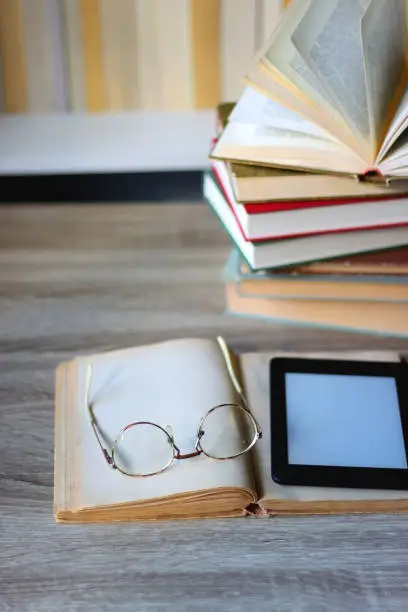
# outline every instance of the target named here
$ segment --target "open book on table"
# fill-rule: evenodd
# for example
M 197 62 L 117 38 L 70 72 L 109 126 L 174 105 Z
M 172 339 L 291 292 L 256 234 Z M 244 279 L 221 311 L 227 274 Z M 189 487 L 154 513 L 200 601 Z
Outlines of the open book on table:
M 247 85 L 212 153 L 215 158 L 307 170 L 362 175 L 372 170 L 389 177 L 408 177 L 408 4 L 406 0 L 292 0 L 281 21 L 253 62 L 245 77 Z
M 172 518 L 231 517 L 254 513 L 262 515 L 351 512 L 408 511 L 408 499 L 405 492 L 284 486 L 276 484 L 271 477 L 270 456 L 269 397 L 269 360 L 284 353 L 245 353 L 238 356 L 230 350 L 222 339 L 182 339 L 101 354 L 79 357 L 58 367 L 56 382 L 55 472 L 54 507 L 56 521 L 61 522 L 105 522 Z M 167 469 L 153 476 L 131 477 L 112 467 L 101 449 L 106 445 L 108 454 L 118 432 L 133 422 L 155 422 L 174 442 L 185 459 L 174 461 Z M 200 420 L 214 405 L 243 403 L 237 392 L 240 384 L 243 389 L 249 409 L 262 433 L 249 451 L 233 459 L 216 460 L 194 452 Z M 201 443 L 203 448 L 220 448 L 220 454 L 230 454 L 238 427 L 242 435 L 252 439 L 253 433 L 242 432 L 243 423 L 253 426 L 252 420 L 233 420 L 230 412 L 221 410 L 215 423 L 206 422 Z M 163 465 L 163 457 L 159 456 L 159 438 L 151 438 L 142 427 L 136 450 L 142 452 L 142 472 L 154 472 Z M 348 359 L 399 361 L 399 354 L 391 352 L 340 353 Z M 119 452 L 115 459 L 125 471 L 133 465 L 125 453 L 133 449 L 124 447 L 125 456 Z M 316 354 L 312 355 L 339 358 L 338 353 Z M 95 435 L 95 422 L 100 434 Z

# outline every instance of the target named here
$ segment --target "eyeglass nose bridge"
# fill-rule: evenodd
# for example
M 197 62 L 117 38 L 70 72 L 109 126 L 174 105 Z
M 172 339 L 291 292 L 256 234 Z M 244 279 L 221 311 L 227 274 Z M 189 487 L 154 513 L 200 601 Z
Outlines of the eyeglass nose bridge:
M 170 438 L 175 452 L 174 459 L 179 460 L 189 459 L 201 455 L 203 452 L 200 445 L 200 438 L 204 435 L 204 431 L 200 429 L 198 433 L 195 445 L 195 451 L 188 453 L 182 453 L 179 447 L 175 443 L 172 431 L 170 426 L 166 426 L 166 430 Z

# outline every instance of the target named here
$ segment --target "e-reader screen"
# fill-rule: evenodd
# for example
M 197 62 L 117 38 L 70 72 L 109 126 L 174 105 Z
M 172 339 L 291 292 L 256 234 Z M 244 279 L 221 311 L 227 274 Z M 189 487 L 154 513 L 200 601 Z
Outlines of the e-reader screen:
M 287 373 L 285 376 L 289 463 L 294 464 L 359 467 L 400 468 L 407 468 L 407 464 L 395 377 L 358 376 L 333 374 Z
M 311 484 L 317 486 L 357 486 L 371 488 L 408 488 L 407 435 L 407 395 L 406 390 L 407 366 L 400 364 L 302 359 L 282 359 L 271 361 L 271 386 L 276 385 L 271 392 L 271 423 L 272 457 L 272 478 L 284 484 Z

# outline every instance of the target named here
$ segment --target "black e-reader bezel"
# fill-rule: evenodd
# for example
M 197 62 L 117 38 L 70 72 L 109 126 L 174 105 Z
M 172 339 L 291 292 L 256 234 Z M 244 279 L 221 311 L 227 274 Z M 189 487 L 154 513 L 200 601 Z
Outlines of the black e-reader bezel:
M 303 465 L 291 464 L 288 459 L 288 441 L 285 373 L 336 374 L 366 376 L 391 377 L 396 381 L 402 430 L 406 456 L 408 461 L 408 366 L 401 362 L 369 362 L 304 358 L 277 357 L 270 360 L 271 458 L 272 478 L 276 483 L 284 485 L 337 487 L 375 489 L 408 490 L 408 469 L 373 468 Z

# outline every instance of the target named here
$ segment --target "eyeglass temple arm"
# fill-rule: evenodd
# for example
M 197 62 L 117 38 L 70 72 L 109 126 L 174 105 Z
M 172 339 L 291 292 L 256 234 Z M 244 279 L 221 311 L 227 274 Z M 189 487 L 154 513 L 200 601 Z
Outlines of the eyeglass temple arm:
M 261 428 L 258 422 L 250 410 L 244 391 L 239 381 L 233 362 L 231 355 L 231 351 L 223 338 L 219 336 L 217 337 L 217 341 L 223 356 L 227 369 L 229 375 L 234 387 L 242 402 L 243 406 L 251 415 L 255 422 L 258 429 L 258 433 L 261 433 Z
M 104 456 L 107 463 L 111 466 L 113 465 L 113 460 L 107 449 L 103 444 L 107 445 L 106 441 L 96 419 L 95 414 L 93 408 L 93 404 L 90 399 L 90 394 L 92 379 L 93 370 L 92 365 L 89 365 L 87 370 L 86 385 L 86 402 L 92 426 L 95 436 Z

